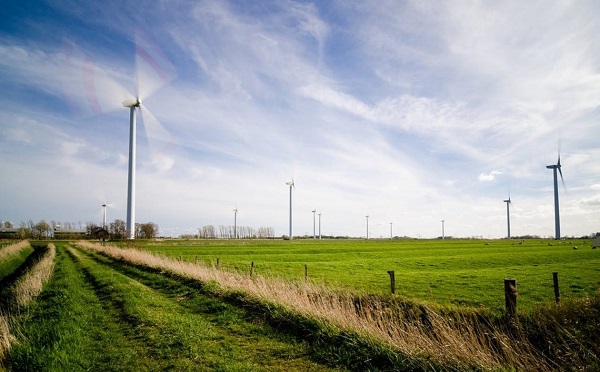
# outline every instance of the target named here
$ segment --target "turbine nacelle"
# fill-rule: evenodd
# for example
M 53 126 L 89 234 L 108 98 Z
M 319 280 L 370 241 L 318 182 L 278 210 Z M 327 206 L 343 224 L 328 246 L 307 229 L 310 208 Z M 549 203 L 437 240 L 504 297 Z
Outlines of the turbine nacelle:
M 123 106 L 129 108 L 135 107 L 139 107 L 141 104 L 141 100 L 138 98 L 134 98 L 136 99 L 128 99 L 122 102 Z

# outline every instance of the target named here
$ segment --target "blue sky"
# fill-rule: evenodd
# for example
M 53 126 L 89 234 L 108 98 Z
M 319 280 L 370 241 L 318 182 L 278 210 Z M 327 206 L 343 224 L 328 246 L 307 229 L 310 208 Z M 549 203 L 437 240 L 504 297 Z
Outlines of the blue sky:
M 145 108 L 138 129 L 137 222 L 156 222 L 164 236 L 194 233 L 200 225 L 232 225 L 236 206 L 239 225 L 273 227 L 278 236 L 288 232 L 288 181 L 294 178 L 294 234 L 312 234 L 314 208 L 322 213 L 322 233 L 329 235 L 365 236 L 368 214 L 370 237 L 388 237 L 392 223 L 394 236 L 435 237 L 441 235 L 441 220 L 445 220 L 445 235 L 497 237 L 506 236 L 506 200 L 510 189 L 512 235 L 554 235 L 552 172 L 544 166 L 556 163 L 559 148 L 567 190 L 560 190 L 562 235 L 580 235 L 600 231 L 600 30 L 600 4 L 596 1 L 444 1 L 259 1 L 117 1 L 87 2 L 65 0 L 8 2 L 0 8 L 0 146 L 0 220 L 20 221 L 102 222 L 102 202 L 109 203 L 107 220 L 126 219 L 129 112 L 120 102 L 134 96 L 138 87 Z

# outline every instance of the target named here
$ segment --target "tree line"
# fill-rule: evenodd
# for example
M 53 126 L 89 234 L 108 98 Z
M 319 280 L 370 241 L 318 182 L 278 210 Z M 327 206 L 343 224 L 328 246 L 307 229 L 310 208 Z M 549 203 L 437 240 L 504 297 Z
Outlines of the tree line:
M 221 238 L 226 239 L 232 239 L 237 238 L 241 239 L 264 238 L 274 238 L 275 234 L 274 228 L 270 227 L 262 227 L 256 228 L 249 226 L 219 225 L 216 229 L 214 225 L 206 225 L 198 228 L 198 238 L 211 239 Z
M 117 219 L 103 227 L 92 222 L 87 222 L 84 229 L 81 222 L 77 223 L 73 222 L 60 223 L 54 220 L 49 222 L 42 220 L 36 223 L 32 220 L 25 222 L 21 222 L 19 226 L 15 227 L 10 221 L 0 221 L 0 237 L 23 239 L 76 239 L 85 237 L 102 238 L 114 240 L 125 239 L 127 230 L 125 221 Z M 144 239 L 151 239 L 157 237 L 159 232 L 159 228 L 157 224 L 152 222 L 146 223 L 135 223 L 135 238 Z
M 116 240 L 125 239 L 127 236 L 126 222 L 120 219 L 116 219 L 105 227 L 104 227 L 91 223 L 87 225 L 86 229 L 88 234 L 94 236 L 107 238 L 111 240 Z M 150 222 L 146 223 L 135 223 L 134 236 L 137 239 L 151 239 L 156 238 L 159 234 L 159 226 L 155 223 Z

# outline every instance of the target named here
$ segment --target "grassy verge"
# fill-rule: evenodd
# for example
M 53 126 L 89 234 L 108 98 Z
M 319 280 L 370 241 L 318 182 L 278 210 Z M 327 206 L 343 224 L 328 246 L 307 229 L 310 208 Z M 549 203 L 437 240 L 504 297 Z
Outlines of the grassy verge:
M 33 250 L 28 241 L 22 241 L 17 243 L 6 246 L 0 249 L 0 290 L 8 284 L 11 280 L 7 278 L 14 272 L 24 263 L 27 258 L 33 251 Z
M 16 330 L 18 334 L 20 322 L 25 315 L 24 311 L 31 301 L 37 297 L 52 274 L 54 266 L 55 252 L 55 246 L 51 244 L 43 249 L 37 249 L 36 253 L 44 252 L 39 258 L 40 259 L 26 265 L 27 269 L 20 275 L 14 281 L 8 288 L 4 288 L 1 293 L 4 300 L 0 309 L 0 367 L 6 366 L 6 356 L 17 339 L 14 335 Z

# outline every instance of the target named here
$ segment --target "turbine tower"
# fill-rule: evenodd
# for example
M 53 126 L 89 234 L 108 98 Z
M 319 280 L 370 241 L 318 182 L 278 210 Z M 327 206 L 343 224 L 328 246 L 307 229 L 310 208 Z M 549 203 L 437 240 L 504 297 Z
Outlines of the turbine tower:
M 316 224 L 315 219 L 316 209 L 314 209 L 313 211 L 312 209 L 313 217 L 313 240 L 317 239 L 316 238 Z
M 444 228 L 444 224 L 445 220 L 441 220 L 442 230 L 442 240 L 445 239 Z
M 507 211 L 507 239 L 511 240 L 510 225 L 510 209 L 511 199 L 509 194 L 509 198 L 506 200 L 503 201 L 506 203 Z
M 234 212 L 234 239 L 237 239 L 237 215 L 238 211 L 237 207 L 233 210 Z
M 295 189 L 295 184 L 293 178 L 290 182 L 286 182 L 286 186 L 287 184 L 289 187 L 290 192 L 289 209 L 289 239 L 292 240 L 292 190 L 293 186 Z
M 127 239 L 134 239 L 135 231 L 135 190 L 136 168 L 136 120 L 136 108 L 140 107 L 141 102 L 138 97 L 134 99 L 123 101 L 123 106 L 130 109 L 130 125 L 129 148 L 128 184 L 127 205 Z
M 322 238 L 321 231 L 321 214 L 323 213 L 319 212 L 318 214 L 319 228 L 319 240 L 323 239 Z
M 369 239 L 369 215 L 364 216 L 366 217 L 366 239 Z
M 105 229 L 106 229 L 106 208 L 107 204 L 105 203 L 102 204 L 103 210 L 103 223 L 102 228 Z
M 552 165 L 547 165 L 546 168 L 554 170 L 553 171 L 554 195 L 555 224 L 555 239 L 559 240 L 561 236 L 560 231 L 559 201 L 558 190 L 558 185 L 557 170 L 560 175 L 561 181 L 564 189 L 564 181 L 561 169 L 560 158 L 560 154 L 559 152 L 557 163 Z

